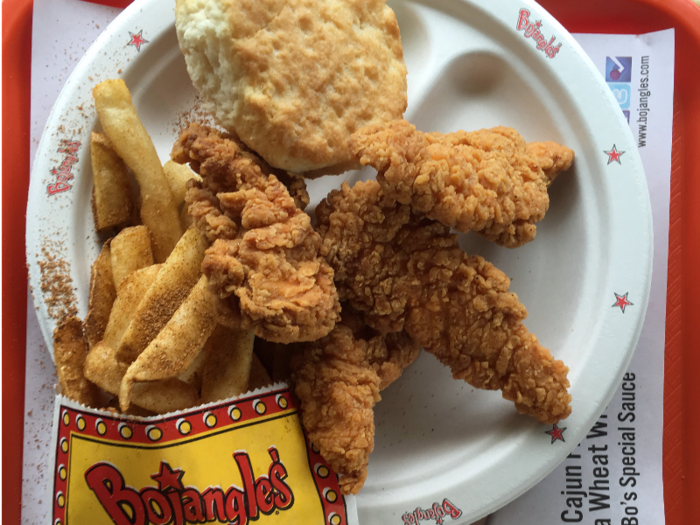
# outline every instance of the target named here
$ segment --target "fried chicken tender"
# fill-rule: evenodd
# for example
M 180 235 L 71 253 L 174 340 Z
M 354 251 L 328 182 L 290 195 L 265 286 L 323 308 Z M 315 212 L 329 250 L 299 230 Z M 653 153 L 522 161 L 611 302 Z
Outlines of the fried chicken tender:
M 189 212 L 199 230 L 212 243 L 202 263 L 202 270 L 219 297 L 227 302 L 232 316 L 240 314 L 244 328 L 253 329 L 258 337 L 284 343 L 316 340 L 328 334 L 335 324 L 340 308 L 331 268 L 318 254 L 321 242 L 320 236 L 312 228 L 309 216 L 300 210 L 286 187 L 266 164 L 234 138 L 194 123 L 181 134 L 173 149 L 172 158 L 179 163 L 187 163 L 202 176 L 202 182 L 190 181 L 186 198 Z M 300 199 L 305 187 L 289 176 L 290 183 Z
M 421 132 L 405 120 L 396 120 L 387 124 L 368 126 L 353 134 L 350 144 L 352 150 L 363 165 L 370 165 L 378 171 L 377 179 L 386 195 L 423 213 L 428 217 L 464 233 L 473 231 L 498 244 L 510 248 L 518 247 L 534 239 L 536 232 L 536 223 L 542 219 L 549 206 L 548 188 L 559 172 L 567 170 L 573 162 L 574 151 L 553 142 L 527 143 L 513 128 L 499 127 L 471 132 L 462 131 L 446 134 Z
M 365 482 L 369 456 L 373 449 L 375 428 L 373 407 L 381 398 L 379 392 L 399 377 L 402 371 L 416 359 L 420 347 L 404 332 L 382 335 L 368 327 L 362 320 L 361 315 L 348 305 L 343 305 L 342 319 L 328 336 L 311 344 L 295 345 L 295 352 L 291 360 L 292 374 L 296 394 L 301 401 L 303 425 L 312 441 L 340 478 L 340 487 L 344 494 L 357 494 Z
M 457 236 L 445 225 L 430 219 L 384 194 L 376 181 L 356 184 L 352 189 L 345 183 L 340 191 L 334 191 L 317 207 L 318 229 L 324 239 L 321 251 L 335 271 L 336 283 L 341 301 L 348 301 L 365 315 L 364 320 L 383 334 L 403 330 L 425 349 L 450 368 L 454 377 L 481 389 L 500 389 L 504 398 L 513 401 L 519 412 L 530 415 L 543 423 L 553 423 L 570 415 L 567 367 L 553 357 L 522 324 L 528 313 L 514 293 L 508 292 L 510 282 L 506 275 L 479 256 L 468 256 L 459 248 Z

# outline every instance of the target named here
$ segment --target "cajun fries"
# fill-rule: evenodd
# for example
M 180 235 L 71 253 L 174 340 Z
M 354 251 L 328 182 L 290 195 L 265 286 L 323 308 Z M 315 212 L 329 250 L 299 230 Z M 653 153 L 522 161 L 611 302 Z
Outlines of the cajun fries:
M 88 309 L 88 314 L 85 319 L 84 333 L 89 347 L 91 347 L 103 339 L 113 305 L 117 295 L 116 287 L 114 283 L 112 269 L 110 243 L 106 242 L 91 269 L 90 290 Z
M 96 107 L 105 135 L 93 133 L 91 142 L 94 179 L 93 211 L 96 231 L 116 235 L 105 242 L 92 267 L 88 311 L 85 321 L 72 317 L 59 324 L 54 334 L 54 350 L 59 379 L 65 396 L 92 407 L 115 411 L 117 404 L 122 413 L 146 416 L 191 408 L 201 403 L 222 400 L 271 383 L 271 378 L 253 350 L 254 333 L 241 328 L 240 314 L 224 304 L 210 289 L 201 267 L 207 245 L 183 205 L 188 181 L 201 178 L 186 166 L 171 161 L 161 167 L 154 148 L 133 106 L 129 92 L 122 81 L 110 80 L 99 84 L 93 91 Z M 141 225 L 133 221 L 137 200 L 130 191 L 129 168 L 135 174 L 141 193 Z M 282 356 L 275 356 L 275 370 L 284 369 Z
M 118 288 L 124 279 L 134 271 L 149 266 L 153 265 L 154 261 L 151 246 L 150 235 L 148 229 L 144 226 L 136 226 L 129 228 L 125 228 L 115 237 L 111 240 L 111 264 L 113 275 L 114 285 Z
M 68 317 L 57 326 L 53 333 L 54 355 L 58 379 L 64 396 L 90 407 L 100 407 L 99 389 L 83 375 L 83 366 L 86 359 L 88 348 L 83 333 L 83 323 L 76 317 Z
M 156 336 L 183 302 L 201 275 L 200 267 L 204 257 L 205 245 L 200 233 L 195 227 L 191 227 L 182 237 L 171 254 L 163 265 L 154 283 L 149 289 L 136 310 L 135 314 L 121 341 L 117 350 L 118 360 L 129 363 L 133 362 Z
M 174 248 L 182 234 L 177 207 L 154 146 L 133 105 L 130 93 L 122 79 L 116 79 L 103 81 L 93 89 L 96 110 L 105 134 L 111 142 L 115 151 L 133 172 L 139 185 L 141 196 L 141 219 L 151 233 L 156 262 L 163 262 Z
M 196 388 L 177 379 L 171 379 L 164 381 L 136 384 L 132 392 L 132 404 L 158 414 L 181 410 L 195 406 L 200 403 Z M 118 361 L 114 349 L 102 343 L 100 343 L 91 349 L 85 360 L 84 371 L 84 376 L 107 392 L 115 395 L 119 393 L 120 384 L 129 366 Z
M 104 333 L 103 342 L 113 348 L 117 348 L 132 320 L 138 306 L 145 295 L 155 281 L 162 265 L 154 265 L 135 271 L 126 277 L 117 289 L 117 297 L 111 310 L 108 323 Z
M 201 398 L 203 403 L 216 401 L 239 395 L 248 391 L 253 353 L 254 332 L 247 330 L 238 330 L 218 325 L 207 342 L 203 351 L 204 357 Z
M 193 178 L 201 181 L 201 177 L 195 173 L 186 165 L 169 160 L 163 167 L 163 170 L 167 180 L 176 205 L 179 206 L 184 202 L 187 189 L 186 185 L 189 180 Z
M 186 371 L 196 358 L 214 329 L 216 324 L 214 311 L 206 276 L 202 275 L 185 300 L 158 334 L 129 367 L 122 381 L 119 396 L 121 410 L 126 410 L 130 403 L 131 391 L 135 382 L 142 382 L 173 378 Z
M 129 224 L 133 216 L 134 204 L 129 179 L 129 175 L 127 167 L 123 160 L 117 155 L 108 139 L 103 134 L 93 132 L 91 136 L 91 158 L 94 184 L 92 200 L 93 215 L 96 231 L 100 233 Z

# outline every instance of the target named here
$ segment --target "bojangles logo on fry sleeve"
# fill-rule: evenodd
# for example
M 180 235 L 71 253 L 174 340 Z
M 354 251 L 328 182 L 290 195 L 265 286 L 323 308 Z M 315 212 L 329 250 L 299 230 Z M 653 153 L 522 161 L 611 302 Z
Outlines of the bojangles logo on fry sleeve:
M 226 523 L 241 525 L 256 521 L 262 524 L 291 523 L 344 525 L 348 522 L 347 509 L 335 476 L 321 456 L 307 440 L 301 428 L 296 398 L 287 390 L 278 388 L 243 398 L 160 417 L 141 419 L 121 417 L 84 408 L 61 397 L 57 399 L 54 427 L 56 449 L 52 524 L 181 525 L 192 523 Z

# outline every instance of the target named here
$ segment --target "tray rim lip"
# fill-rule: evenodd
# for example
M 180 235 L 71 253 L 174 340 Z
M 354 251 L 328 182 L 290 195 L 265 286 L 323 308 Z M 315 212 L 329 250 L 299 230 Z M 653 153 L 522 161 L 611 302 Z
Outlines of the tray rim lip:
M 681 4 L 684 0 L 670 0 L 667 4 L 665 3 L 647 0 L 637 0 L 638 3 L 643 3 L 648 4 L 660 10 L 662 10 L 670 4 L 676 5 L 677 4 Z M 6 5 L 19 4 L 21 0 L 15 0 L 6 3 Z M 683 142 L 683 137 L 676 137 L 674 134 L 674 138 Z M 695 6 L 687 0 L 684 2 L 691 5 L 691 9 Z M 700 37 L 700 33 L 694 36 Z M 666 455 L 664 452 L 664 458 Z M 4 203 L 5 198 L 3 198 Z M 21 350 L 24 351 L 24 349 Z M 5 372 L 2 373 L 5 374 Z

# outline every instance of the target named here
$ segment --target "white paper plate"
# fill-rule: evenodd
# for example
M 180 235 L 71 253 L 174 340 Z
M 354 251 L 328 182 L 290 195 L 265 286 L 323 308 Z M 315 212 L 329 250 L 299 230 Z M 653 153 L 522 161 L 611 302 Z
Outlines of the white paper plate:
M 547 432 L 553 429 L 521 415 L 497 393 L 473 390 L 468 384 L 451 380 L 449 371 L 426 353 L 386 392 L 376 409 L 376 447 L 370 459 L 369 476 L 357 502 L 362 524 L 410 523 L 409 514 L 449 499 L 463 514 L 453 522 L 468 523 L 491 512 L 518 496 L 550 472 L 578 443 L 609 401 L 632 355 L 643 322 L 650 284 L 652 245 L 651 214 L 645 176 L 633 139 L 612 95 L 589 59 L 565 30 L 536 3 L 525 0 L 427 0 L 423 2 L 390 2 L 399 20 L 409 78 L 407 118 L 424 131 L 451 131 L 503 125 L 515 127 L 529 141 L 554 139 L 576 150 L 575 166 L 557 179 L 550 192 L 551 206 L 534 242 L 516 250 L 506 250 L 473 235 L 462 236 L 463 247 L 492 261 L 512 278 L 512 288 L 529 309 L 528 328 L 570 368 L 573 414 L 559 425 L 564 440 L 553 440 Z M 43 292 L 40 264 L 44 247 L 69 265 L 79 316 L 86 314 L 90 266 L 101 248 L 92 225 L 89 133 L 98 126 L 90 88 L 105 78 L 123 77 L 163 162 L 167 159 L 183 114 L 193 107 L 195 96 L 176 40 L 172 2 L 146 0 L 133 3 L 106 29 L 77 66 L 56 103 L 39 146 L 30 185 L 27 225 L 27 259 L 41 328 L 49 346 L 54 325 Z M 345 179 L 352 180 L 374 176 L 369 170 L 314 182 L 310 188 L 313 205 Z M 524 9 L 548 44 L 553 37 L 557 51 L 551 59 L 519 25 Z M 63 161 L 73 177 L 70 190 L 51 195 L 47 191 Z M 62 150 L 61 139 L 80 142 L 74 157 Z M 618 307 L 616 295 L 625 296 L 631 306 Z M 613 149 L 624 154 L 610 157 Z

